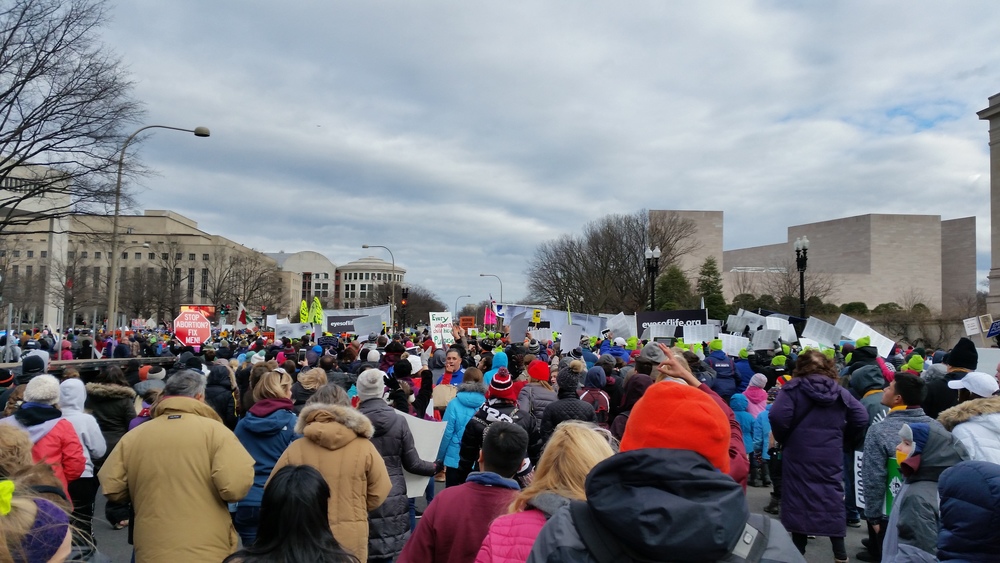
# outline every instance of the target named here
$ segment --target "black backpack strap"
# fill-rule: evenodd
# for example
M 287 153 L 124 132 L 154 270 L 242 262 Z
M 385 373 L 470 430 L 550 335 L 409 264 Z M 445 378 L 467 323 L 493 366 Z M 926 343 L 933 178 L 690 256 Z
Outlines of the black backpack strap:
M 570 501 L 570 513 L 574 526 L 582 541 L 588 550 L 592 558 L 598 563 L 613 563 L 629 561 L 615 538 L 606 533 L 594 517 L 585 501 Z
M 746 524 L 740 539 L 729 555 L 723 561 L 734 562 L 760 563 L 769 542 L 768 538 L 770 531 L 771 521 L 768 517 L 752 513 Z

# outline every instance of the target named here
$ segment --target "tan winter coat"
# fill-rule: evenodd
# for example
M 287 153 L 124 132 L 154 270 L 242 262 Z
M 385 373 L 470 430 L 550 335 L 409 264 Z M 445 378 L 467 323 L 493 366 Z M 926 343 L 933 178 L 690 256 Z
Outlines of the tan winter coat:
M 353 408 L 326 404 L 307 404 L 299 416 L 295 431 L 305 437 L 292 442 L 275 465 L 272 475 L 286 465 L 308 465 L 320 470 L 331 490 L 328 513 L 332 532 L 339 543 L 362 561 L 368 560 L 368 512 L 381 505 L 390 492 L 391 484 L 383 459 L 369 440 L 375 431 L 368 418 Z
M 151 420 L 126 433 L 109 456 L 98 475 L 105 495 L 115 502 L 133 502 L 135 517 L 132 524 L 137 563 L 221 561 L 238 548 L 238 537 L 232 524 L 226 503 L 242 500 L 253 484 L 254 460 L 211 407 L 195 399 L 183 397 L 169 397 L 160 401 L 153 411 Z

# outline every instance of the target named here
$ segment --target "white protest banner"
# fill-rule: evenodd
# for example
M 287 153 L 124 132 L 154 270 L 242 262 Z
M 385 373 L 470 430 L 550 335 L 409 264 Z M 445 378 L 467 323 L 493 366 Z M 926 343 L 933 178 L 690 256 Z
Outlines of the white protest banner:
M 374 332 L 375 334 L 379 334 L 382 329 L 382 320 L 380 316 L 376 315 L 371 315 L 353 319 L 354 331 L 356 334 L 364 336 Z
M 628 318 L 624 313 L 620 313 L 607 320 L 606 328 L 612 332 L 615 337 L 621 337 L 627 339 L 633 336 L 636 336 L 636 326 L 634 320 L 630 323 Z
M 774 349 L 775 343 L 780 337 L 780 330 L 764 329 L 756 332 L 752 338 L 752 345 L 754 350 L 769 350 Z
M 835 325 L 841 334 L 841 338 L 847 337 L 854 328 L 858 322 L 854 319 L 846 315 L 841 314 Z
M 729 315 L 726 323 L 727 331 L 733 333 L 742 333 L 749 323 L 748 319 L 735 315 Z
M 743 311 L 739 316 L 747 320 L 751 331 L 755 330 L 765 324 L 764 317 L 755 313 Z
M 511 344 L 522 344 L 527 332 L 530 321 L 530 312 L 522 312 L 515 316 L 509 320 L 509 338 Z
M 779 330 L 780 332 L 780 340 L 787 342 L 794 342 L 798 339 L 798 335 L 795 332 L 794 328 L 787 319 L 775 316 L 769 316 L 764 319 L 766 329 Z
M 718 332 L 718 326 L 709 324 L 703 325 L 687 325 L 683 326 L 683 336 L 685 344 L 692 344 L 704 342 L 709 342 L 717 336 Z
M 426 420 L 397 411 L 397 414 L 404 417 L 412 435 L 415 448 L 419 457 L 424 460 L 432 460 L 436 457 L 447 423 Z M 404 470 L 404 477 L 406 484 L 408 498 L 415 498 L 423 496 L 431 477 L 415 475 Z
M 982 332 L 979 323 L 979 319 L 976 317 L 971 317 L 973 318 L 964 319 L 963 322 L 965 330 L 967 336 L 971 336 L 979 334 Z
M 578 347 L 583 333 L 583 327 L 575 325 L 568 325 L 560 335 L 560 350 L 565 353 Z
M 813 340 L 822 345 L 828 347 L 832 347 L 839 344 L 842 334 L 837 327 L 814 317 L 808 317 L 806 325 L 802 332 L 802 337 Z
M 866 336 L 870 338 L 870 345 L 876 347 L 878 351 L 878 355 L 884 358 L 890 354 L 894 346 L 894 342 L 890 339 L 879 333 L 866 324 L 854 320 L 851 332 L 846 336 L 850 339 L 855 341 L 859 338 Z
M 718 337 L 722 342 L 723 346 L 723 350 L 728 356 L 739 357 L 741 349 L 748 348 L 750 345 L 750 340 L 745 337 L 722 333 Z
M 277 315 L 266 315 L 265 323 L 267 327 L 272 327 L 272 328 L 276 326 L 278 320 Z
M 864 481 L 862 473 L 862 467 L 863 451 L 855 451 L 852 459 L 853 463 L 851 470 L 853 471 L 854 479 L 856 500 L 856 506 L 863 511 L 866 507 L 864 491 Z
M 437 348 L 445 348 L 454 343 L 454 338 L 452 332 L 452 316 L 450 312 L 431 312 L 429 316 L 430 318 L 430 331 L 433 342 Z
M 818 341 L 813 340 L 806 337 L 800 337 L 798 341 L 803 350 L 807 348 L 810 348 L 818 350 L 822 349 L 822 347 Z
M 311 334 L 312 326 L 308 323 L 283 323 L 275 325 L 275 339 L 278 340 L 285 337 L 292 338 L 299 338 L 307 334 Z
M 540 344 L 544 346 L 548 342 L 553 340 L 552 328 L 546 328 L 544 329 L 538 329 L 533 331 L 533 336 Z

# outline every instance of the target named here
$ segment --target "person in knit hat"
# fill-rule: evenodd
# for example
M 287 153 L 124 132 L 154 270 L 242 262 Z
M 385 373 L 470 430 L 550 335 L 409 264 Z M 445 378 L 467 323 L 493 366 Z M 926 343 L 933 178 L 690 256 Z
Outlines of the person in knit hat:
M 541 437 L 543 444 L 548 441 L 558 424 L 567 420 L 578 420 L 586 422 L 596 422 L 596 417 L 592 405 L 580 400 L 578 393 L 585 369 L 585 363 L 577 360 L 571 362 L 560 369 L 556 376 L 557 388 L 557 400 L 549 404 L 543 411 L 541 421 Z
M 64 418 L 57 405 L 60 399 L 60 389 L 58 380 L 50 375 L 36 375 L 27 384 L 24 391 L 24 401 L 12 416 L 0 419 L 0 424 L 10 424 L 28 432 L 32 445 L 33 460 L 42 461 L 51 465 L 69 499 L 68 484 L 81 476 L 85 470 L 87 462 L 81 442 L 72 423 Z
M 730 469 L 730 426 L 728 418 L 712 396 L 683 382 L 663 381 L 650 386 L 631 412 L 620 447 L 620 452 L 596 465 L 586 479 L 586 501 L 575 501 L 551 517 L 536 538 L 528 563 L 548 562 L 558 552 L 558 561 L 573 562 L 645 560 L 659 561 L 668 553 L 673 561 L 712 561 L 724 559 L 738 546 L 746 550 L 742 537 L 759 537 L 766 561 L 803 562 L 782 525 L 761 515 L 751 515 L 743 489 L 727 475 Z M 668 359 L 665 368 L 672 376 L 686 381 L 681 366 Z M 607 551 L 600 557 L 597 545 Z M 753 533 L 766 528 L 768 533 Z
M 743 393 L 748 401 L 747 411 L 751 416 L 755 417 L 765 410 L 768 402 L 767 392 L 764 389 L 767 383 L 767 378 L 763 374 L 757 373 L 750 377 L 747 387 Z
M 927 381 L 927 396 L 923 403 L 924 412 L 930 417 L 936 419 L 941 412 L 958 404 L 958 391 L 949 387 L 949 382 L 963 379 L 967 373 L 977 370 L 978 363 L 978 353 L 973 342 L 969 338 L 961 337 L 947 356 L 948 371 L 943 378 L 935 378 Z
M 459 473 L 467 475 L 477 470 L 484 433 L 494 422 L 509 422 L 517 424 L 527 432 L 530 428 L 530 414 L 520 409 L 517 401 L 518 391 L 509 371 L 505 368 L 500 368 L 491 381 L 487 389 L 486 400 L 467 423 L 462 436 L 459 454 Z M 530 462 L 525 458 L 526 463 L 530 468 Z
M 594 366 L 587 371 L 584 377 L 583 386 L 579 393 L 580 399 L 584 402 L 590 404 L 594 409 L 597 424 L 603 428 L 609 428 L 610 422 L 610 399 L 608 395 L 604 390 L 606 382 L 606 376 L 603 368 Z
M 520 410 L 528 415 L 529 421 L 529 441 L 528 454 L 534 466 L 541 456 L 542 443 L 541 422 L 543 413 L 547 406 L 558 399 L 557 395 L 550 382 L 551 372 L 549 366 L 545 361 L 537 359 L 528 364 L 527 371 L 530 380 L 520 391 L 518 395 L 518 405 Z
M 902 367 L 902 371 L 908 372 L 918 376 L 924 371 L 924 360 L 922 356 L 914 354 L 909 359 Z

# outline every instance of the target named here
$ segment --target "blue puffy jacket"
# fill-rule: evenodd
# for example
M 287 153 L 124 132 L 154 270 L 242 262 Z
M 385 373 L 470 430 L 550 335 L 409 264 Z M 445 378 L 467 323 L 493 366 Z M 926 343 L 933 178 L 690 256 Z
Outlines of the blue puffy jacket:
M 235 435 L 254 460 L 254 483 L 247 495 L 239 503 L 246 506 L 260 506 L 265 483 L 269 477 L 277 461 L 295 437 L 294 431 L 297 419 L 290 400 L 286 408 L 280 408 L 264 416 L 255 416 L 252 410 L 236 424 Z
M 484 374 L 484 382 L 485 386 L 489 386 L 494 376 L 500 367 L 508 368 L 508 357 L 506 353 L 501 351 L 494 354 L 492 360 L 492 369 Z
M 771 405 L 769 404 L 764 411 L 758 414 L 753 423 L 753 452 L 761 454 L 763 460 L 769 460 L 769 436 L 771 431 L 771 427 L 768 415 Z
M 612 342 L 608 339 L 604 339 L 600 346 L 600 355 L 609 354 L 617 358 L 620 358 L 626 365 L 631 361 L 630 351 L 620 346 L 612 346 Z
M 750 380 L 755 373 L 748 360 L 746 359 L 737 359 L 734 363 L 737 372 L 739 376 L 737 383 L 737 391 L 741 393 L 745 391 L 749 384 Z
M 745 449 L 748 453 L 753 452 L 753 433 L 754 417 L 747 412 L 749 401 L 744 394 L 736 393 L 730 400 L 730 406 L 734 412 L 736 420 L 740 424 L 742 431 Z
M 485 395 L 486 387 L 482 384 L 469 381 L 458 386 L 458 391 L 455 398 L 449 402 L 442 419 L 447 425 L 441 441 L 436 459 L 443 461 L 446 467 L 459 468 L 459 454 L 462 437 L 469 421 L 479 408 L 485 401 Z
M 990 562 L 997 560 L 997 553 L 1000 548 L 1000 531 L 997 527 L 997 508 L 1000 504 L 1000 465 L 984 461 L 963 461 L 944 471 L 939 478 L 938 489 L 940 500 L 940 526 L 937 541 L 938 556 L 941 561 Z

